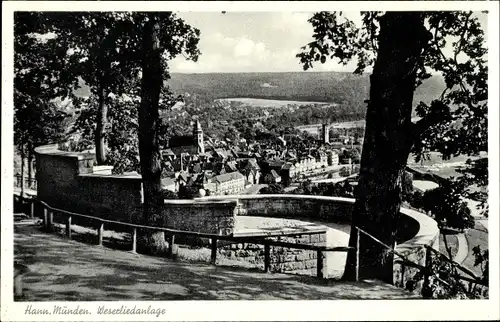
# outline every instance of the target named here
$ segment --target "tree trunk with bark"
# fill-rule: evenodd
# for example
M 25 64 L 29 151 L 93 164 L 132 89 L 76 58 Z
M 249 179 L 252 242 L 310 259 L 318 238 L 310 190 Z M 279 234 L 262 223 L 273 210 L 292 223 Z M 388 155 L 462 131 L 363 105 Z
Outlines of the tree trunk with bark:
M 427 31 L 424 27 L 422 14 L 418 12 L 388 12 L 380 20 L 379 48 L 378 54 L 371 77 L 370 98 L 367 109 L 365 135 L 361 160 L 359 180 L 356 195 L 356 200 L 352 215 L 352 224 L 349 245 L 356 248 L 358 227 L 364 230 L 390 247 L 394 247 L 399 222 L 401 201 L 402 184 L 407 161 L 414 138 L 413 126 L 411 119 L 413 95 L 416 82 L 416 73 L 423 49 L 427 43 Z M 393 284 L 393 254 L 386 248 L 361 232 L 360 239 L 359 279 L 377 279 Z M 355 280 L 356 264 L 356 252 L 351 250 L 348 254 L 344 279 Z
M 105 134 L 105 130 L 107 122 L 107 114 L 108 108 L 106 102 L 106 91 L 104 87 L 103 81 L 101 79 L 98 91 L 98 112 L 96 125 L 95 140 L 96 158 L 97 164 L 102 165 L 106 163 L 106 153 Z
M 20 155 L 21 161 L 21 171 L 20 175 L 21 179 L 20 184 L 21 182 L 20 190 L 21 188 L 21 197 L 24 197 L 25 191 L 25 180 L 24 176 L 25 170 L 24 171 L 25 165 L 25 161 L 24 144 L 22 144 L 21 147 Z
M 28 145 L 28 152 L 27 150 L 28 155 L 27 159 L 28 173 L 28 184 L 29 182 L 28 188 L 31 189 L 32 189 L 33 174 L 33 147 L 31 143 L 29 144 Z
M 161 51 L 159 47 L 159 24 L 155 14 L 151 13 L 144 27 L 143 42 L 142 78 L 141 91 L 141 102 L 139 110 L 139 150 L 143 190 L 143 221 L 145 225 L 154 225 L 160 213 L 163 202 L 161 187 L 161 168 L 159 146 L 159 100 L 161 88 L 163 84 L 163 69 L 161 65 Z M 142 252 L 151 253 L 163 253 L 166 249 L 164 234 L 147 231 L 139 233 L 138 240 L 138 250 Z

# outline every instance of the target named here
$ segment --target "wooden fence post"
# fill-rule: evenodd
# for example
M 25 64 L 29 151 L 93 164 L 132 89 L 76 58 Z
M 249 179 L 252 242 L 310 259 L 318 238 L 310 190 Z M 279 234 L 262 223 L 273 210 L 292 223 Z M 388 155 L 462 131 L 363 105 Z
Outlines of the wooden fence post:
M 103 245 L 103 238 L 104 228 L 104 224 L 105 223 L 101 222 L 98 229 L 98 245 L 101 246 Z
M 355 281 L 359 281 L 359 277 L 360 259 L 360 237 L 361 231 L 356 227 L 357 232 L 356 239 L 356 257 L 355 276 Z
M 32 219 L 35 217 L 35 200 L 33 199 L 31 200 L 30 209 L 30 215 Z
M 211 259 L 210 263 L 214 265 L 216 264 L 217 246 L 217 238 L 215 237 L 212 238 L 211 247 Z
M 48 224 L 47 226 L 48 232 L 52 232 L 53 230 L 53 218 L 54 212 L 51 210 L 49 210 L 48 213 Z
M 132 237 L 132 248 L 131 252 L 136 253 L 137 247 L 137 229 L 135 228 L 133 228 Z
M 174 234 L 173 234 L 168 237 L 169 242 L 169 246 L 167 255 L 169 258 L 173 258 L 175 254 L 174 254 L 175 236 Z
M 264 244 L 264 270 L 266 273 L 270 272 L 270 263 L 271 259 L 270 252 L 270 248 L 271 248 L 269 244 Z
M 44 205 L 43 208 L 43 226 L 45 231 L 48 231 L 48 211 L 46 207 Z
M 323 254 L 322 250 L 317 250 L 317 277 L 320 278 L 324 278 L 323 267 Z
M 428 272 L 425 272 L 424 276 L 424 280 L 423 287 L 424 288 L 428 287 L 430 282 L 430 274 L 432 274 L 432 256 L 431 252 L 428 248 L 424 248 L 426 253 L 425 254 L 425 267 Z
M 404 288 L 405 288 L 404 277 L 406 267 L 403 262 L 402 264 L 401 262 L 401 287 Z
M 71 216 L 69 216 L 67 217 L 66 230 L 66 234 L 68 239 L 71 239 L 71 218 L 72 220 Z

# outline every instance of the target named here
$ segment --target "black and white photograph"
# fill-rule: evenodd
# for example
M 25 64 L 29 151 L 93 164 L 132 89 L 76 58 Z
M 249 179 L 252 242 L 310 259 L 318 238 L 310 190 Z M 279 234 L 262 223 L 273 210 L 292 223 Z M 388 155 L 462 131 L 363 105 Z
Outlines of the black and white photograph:
M 163 3 L 133 2 L 62 3 L 20 2 L 10 4 L 3 20 L 2 87 L 2 321 L 69 320 L 208 319 L 220 311 L 220 319 L 317 319 L 320 311 L 323 319 L 390 319 L 393 312 L 401 320 L 419 318 L 414 301 L 433 307 L 437 317 L 498 319 L 498 215 L 498 2 L 418 2 L 389 4 L 312 2 L 310 6 L 285 2 Z M 198 303 L 210 303 L 210 313 L 195 315 Z M 270 303 L 276 303 L 276 312 L 265 315 Z M 424 319 L 432 319 L 432 312 L 422 309 Z M 320 309 L 307 309 L 309 304 L 318 302 Z M 351 313 L 338 314 L 349 306 Z

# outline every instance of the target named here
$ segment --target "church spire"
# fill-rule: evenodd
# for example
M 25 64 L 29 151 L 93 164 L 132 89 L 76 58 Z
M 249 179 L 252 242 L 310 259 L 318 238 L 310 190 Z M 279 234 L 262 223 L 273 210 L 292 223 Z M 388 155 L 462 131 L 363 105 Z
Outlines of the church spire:
M 198 119 L 196 119 L 196 120 L 193 127 L 193 135 L 196 141 L 196 142 L 198 153 L 204 153 L 205 151 L 204 146 L 203 135 L 203 131 L 200 123 Z

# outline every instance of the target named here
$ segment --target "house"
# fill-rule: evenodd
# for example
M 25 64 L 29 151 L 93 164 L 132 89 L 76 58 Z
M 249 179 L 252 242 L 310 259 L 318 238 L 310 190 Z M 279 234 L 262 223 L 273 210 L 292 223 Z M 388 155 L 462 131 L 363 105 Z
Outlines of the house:
M 293 177 L 294 178 L 296 175 L 296 169 L 293 163 L 289 162 L 286 162 L 282 167 L 280 173 L 283 182 L 290 183 Z
M 238 153 L 238 159 L 252 158 L 253 157 L 253 153 L 249 151 L 241 151 L 239 152 Z
M 220 195 L 227 194 L 233 194 L 237 193 L 241 191 L 245 188 L 245 177 L 239 172 L 232 172 L 230 173 L 226 173 L 216 176 L 211 179 L 211 182 L 215 184 L 215 193 Z
M 215 148 L 213 152 L 214 160 L 218 162 L 222 162 L 227 161 L 230 155 L 226 150 L 219 148 L 216 149 Z
M 253 158 L 249 159 L 246 159 L 240 160 L 238 164 L 238 168 L 239 172 L 243 174 L 245 176 L 247 185 L 256 184 L 260 183 L 259 182 L 261 173 L 261 169 L 257 162 L 257 160 Z
M 183 171 L 176 176 L 177 186 L 177 188 L 182 185 L 186 186 L 189 180 L 189 177 L 187 173 Z
M 174 152 L 170 149 L 166 149 L 162 151 L 161 152 L 162 158 L 165 160 L 172 161 L 177 158 Z
M 295 166 L 295 173 L 298 174 L 302 173 L 306 171 L 306 160 L 304 159 L 296 159 L 290 162 Z
M 197 174 L 193 174 L 190 184 L 200 189 L 208 190 L 209 191 L 214 192 L 216 189 L 215 185 L 212 180 L 212 176 L 206 172 L 202 172 Z
M 193 127 L 193 131 L 192 135 L 176 136 L 171 137 L 168 144 L 169 149 L 176 155 L 180 155 L 184 153 L 194 154 L 205 153 L 205 148 L 203 138 L 203 132 L 200 124 L 197 119 Z
M 281 181 L 281 177 L 274 169 L 269 173 L 264 176 L 264 182 L 269 184 L 273 184 L 280 183 Z
M 269 170 L 271 170 L 280 171 L 283 166 L 286 162 L 281 160 L 270 160 L 272 161 L 268 161 L 267 163 Z
M 198 162 L 193 164 L 192 163 L 191 169 L 191 173 L 198 173 L 202 172 L 203 168 L 203 167 L 202 163 Z
M 315 151 L 314 153 L 316 165 L 317 163 L 318 167 L 321 167 L 326 166 L 328 163 L 328 159 L 327 154 L 323 151 Z
M 225 163 L 221 162 L 215 162 L 210 164 L 212 165 L 210 166 L 211 170 L 214 174 L 219 175 L 227 173 L 225 165 Z
M 330 142 L 330 146 L 335 149 L 340 149 L 344 147 L 344 142 L 340 141 L 336 141 L 334 142 Z
M 162 189 L 167 190 L 174 192 L 177 192 L 178 190 L 178 185 L 175 179 L 176 178 L 163 178 L 165 179 L 161 179 L 161 183 Z
M 231 172 L 235 172 L 239 170 L 238 169 L 236 161 L 229 161 L 225 163 L 225 169 L 227 173 Z
M 276 143 L 280 146 L 284 146 L 282 147 L 286 146 L 287 142 L 286 141 L 283 137 L 279 136 L 281 137 L 277 137 Z
M 327 162 L 329 166 L 336 165 L 340 164 L 339 163 L 339 155 L 336 151 L 330 150 L 326 152 L 327 154 Z
M 306 161 L 306 168 L 307 170 L 311 170 L 316 168 L 316 159 L 311 155 L 309 154 L 305 157 Z

